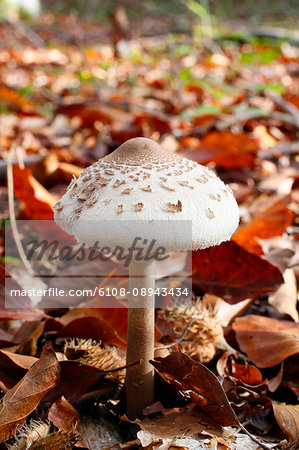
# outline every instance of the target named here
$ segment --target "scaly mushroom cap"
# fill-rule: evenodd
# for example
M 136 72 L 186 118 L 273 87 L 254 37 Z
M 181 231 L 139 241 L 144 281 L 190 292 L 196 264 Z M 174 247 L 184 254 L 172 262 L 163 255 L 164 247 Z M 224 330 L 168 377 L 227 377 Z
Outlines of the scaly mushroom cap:
M 62 198 L 55 205 L 55 220 L 62 229 L 71 234 L 79 241 L 92 246 L 97 239 L 106 245 L 125 245 L 133 233 L 128 224 L 132 223 L 136 237 L 137 235 L 136 224 L 141 223 L 143 230 L 146 223 L 153 229 L 159 225 L 159 244 L 164 246 L 170 251 L 185 251 L 190 248 L 201 249 L 229 240 L 238 225 L 239 219 L 238 206 L 231 189 L 222 182 L 211 170 L 192 161 L 164 150 L 159 144 L 147 138 L 135 138 L 126 142 L 113 152 L 85 169 L 78 179 L 73 179 Z M 192 241 L 182 227 L 179 236 L 169 232 L 167 221 L 192 221 Z M 117 228 L 111 228 L 112 222 Z

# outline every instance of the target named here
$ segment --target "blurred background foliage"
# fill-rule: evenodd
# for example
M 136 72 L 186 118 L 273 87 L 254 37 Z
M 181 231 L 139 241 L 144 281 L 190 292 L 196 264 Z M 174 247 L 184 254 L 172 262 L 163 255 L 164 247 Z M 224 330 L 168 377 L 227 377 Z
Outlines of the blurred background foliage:
M 286 26 L 295 27 L 299 11 L 299 0 L 268 0 L 264 1 L 256 0 L 247 1 L 223 0 L 150 0 L 143 1 L 135 0 L 24 0 L 0 0 L 0 18 L 8 19 L 36 17 L 42 10 L 50 10 L 57 13 L 69 13 L 74 12 L 86 19 L 107 19 L 119 5 L 124 6 L 129 16 L 134 17 L 143 16 L 156 17 L 181 16 L 185 19 L 177 24 L 187 28 L 188 18 L 193 18 L 194 14 L 202 17 L 209 16 L 214 23 L 216 18 L 220 21 L 246 21 L 248 25 L 277 24 Z

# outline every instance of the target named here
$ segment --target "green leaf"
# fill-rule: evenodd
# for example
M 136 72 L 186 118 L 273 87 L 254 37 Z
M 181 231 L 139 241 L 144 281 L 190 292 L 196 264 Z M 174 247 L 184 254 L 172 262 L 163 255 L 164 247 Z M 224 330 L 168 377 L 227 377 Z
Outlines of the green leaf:
M 192 47 L 190 45 L 186 44 L 181 44 L 174 50 L 174 54 L 176 57 L 180 57 L 188 55 L 191 53 Z
M 186 67 L 180 71 L 179 76 L 179 77 L 183 82 L 187 83 L 191 81 L 192 77 L 191 73 L 191 69 L 188 67 Z
M 247 53 L 244 52 L 240 54 L 239 61 L 243 64 L 247 65 L 262 64 L 267 64 L 271 63 L 277 59 L 279 55 L 280 52 L 276 49 L 274 48 L 270 48 L 264 49 L 260 51 L 256 48 L 252 48 L 252 51 Z
M 180 116 L 181 116 L 182 119 L 192 119 L 195 117 L 199 117 L 207 114 L 211 114 L 216 115 L 220 113 L 220 109 L 216 106 L 210 105 L 202 105 L 194 109 L 182 112 Z
M 262 92 L 266 91 L 267 90 L 271 90 L 276 92 L 280 94 L 284 94 L 286 89 L 284 85 L 277 83 L 278 84 L 273 83 L 271 84 L 263 83 L 259 84 L 258 84 L 255 86 L 257 91 Z

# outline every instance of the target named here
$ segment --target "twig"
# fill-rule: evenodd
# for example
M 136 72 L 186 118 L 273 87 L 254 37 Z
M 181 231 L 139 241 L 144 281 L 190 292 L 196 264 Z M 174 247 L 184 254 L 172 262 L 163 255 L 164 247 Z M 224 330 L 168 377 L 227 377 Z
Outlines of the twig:
M 168 121 L 175 117 L 177 117 L 176 116 L 160 111 L 154 110 L 151 108 L 147 107 L 143 105 L 133 104 L 126 101 L 118 102 L 117 103 L 109 101 L 104 100 L 99 97 L 100 101 L 100 103 L 106 106 L 108 106 L 125 110 L 127 112 L 131 111 L 132 109 L 136 109 L 146 113 L 148 113 L 162 120 Z
M 299 112 L 297 108 L 294 105 L 287 101 L 283 99 L 280 95 L 276 94 L 275 94 L 271 91 L 266 90 L 265 93 L 267 96 L 271 98 L 276 105 L 291 115 L 295 120 L 296 125 L 299 129 Z
M 135 365 L 141 364 L 142 362 L 142 360 L 136 360 L 132 362 L 118 367 L 116 368 L 104 370 L 101 372 L 106 373 L 111 373 L 119 371 Z
M 45 89 L 41 89 L 40 92 L 46 99 L 51 101 L 52 102 L 56 105 L 62 105 L 62 100 L 60 96 L 49 90 Z
M 298 129 L 299 129 L 299 123 L 291 114 L 283 113 L 278 111 L 274 111 L 270 113 L 268 117 L 267 115 L 266 118 L 278 120 L 293 126 Z
M 284 28 L 271 27 L 267 27 L 266 28 L 264 24 L 262 29 L 256 29 L 248 30 L 248 23 L 246 26 L 238 27 L 237 28 L 233 27 L 237 33 L 232 32 L 222 33 L 216 40 L 226 40 L 231 38 L 235 41 L 242 42 L 247 42 L 251 40 L 255 37 L 262 38 L 269 38 L 275 40 L 287 40 L 290 44 L 294 45 L 298 45 L 299 41 L 299 32 L 296 30 L 291 30 Z
M 233 125 L 243 123 L 243 124 L 249 120 L 257 118 L 261 118 L 268 117 L 268 116 L 261 112 L 261 113 L 254 112 L 254 113 L 250 111 L 248 112 L 244 111 L 246 112 L 239 112 L 235 114 L 231 115 L 224 115 L 220 116 L 220 120 L 215 124 L 215 128 L 221 131 L 232 127 Z
M 15 22 L 9 21 L 9 24 L 15 28 L 21 34 L 34 46 L 37 48 L 42 47 L 46 45 L 45 41 L 41 38 L 27 25 L 24 22 L 18 21 Z
M 238 113 L 234 115 L 225 117 L 214 125 L 219 130 L 224 130 L 229 128 L 236 124 L 244 123 L 249 120 L 254 119 L 259 119 L 261 118 L 278 120 L 291 125 L 299 129 L 299 123 L 295 117 L 291 114 L 284 113 L 276 111 L 266 114 L 261 112 L 260 114 L 256 112 L 252 113 L 253 112 L 246 112 Z
M 15 216 L 14 201 L 14 187 L 13 176 L 12 163 L 15 152 L 19 155 L 17 148 L 17 144 L 14 142 L 11 147 L 8 154 L 7 161 L 7 171 L 8 193 L 8 198 L 10 221 L 13 235 L 20 258 L 30 275 L 34 275 L 34 272 L 26 257 L 22 244 L 18 230 Z
M 229 129 L 235 125 L 243 126 L 248 120 L 255 119 L 271 119 L 278 120 L 282 122 L 293 126 L 299 129 L 299 124 L 294 118 L 291 114 L 284 113 L 276 111 L 274 111 L 268 114 L 263 113 L 251 112 L 243 112 L 232 115 L 220 115 L 218 122 L 217 120 L 213 126 L 213 122 L 209 127 L 195 127 L 191 130 L 183 130 L 179 129 L 173 130 L 173 135 L 178 139 L 182 139 L 185 137 L 191 136 L 200 137 L 206 135 L 214 125 L 217 130 L 222 131 Z
M 298 153 L 299 149 L 299 140 L 295 140 L 297 141 L 282 143 L 274 146 L 267 149 L 262 149 L 258 151 L 258 157 L 264 159 L 273 159 L 278 158 L 282 155 L 289 155 Z
M 71 26 L 73 30 L 73 32 L 75 44 L 78 48 L 82 47 L 84 40 L 84 34 L 82 29 L 81 24 L 78 17 L 78 13 L 76 11 L 72 11 L 69 17 L 71 22 Z
M 299 41 L 299 34 L 298 30 L 293 29 L 293 30 L 287 28 L 279 27 L 265 27 L 265 25 L 263 25 L 262 29 L 256 29 L 252 30 L 252 36 L 260 37 L 264 38 L 264 37 L 272 39 L 283 40 L 287 40 L 287 42 L 293 45 L 298 45 Z
M 167 348 L 169 348 L 176 345 L 182 341 L 185 337 L 189 328 L 193 323 L 195 320 L 195 318 L 193 318 L 187 325 L 184 330 L 182 334 L 175 342 L 165 345 L 162 347 L 155 347 L 155 350 Z
M 248 431 L 246 429 L 240 422 L 239 424 L 240 428 L 251 438 L 251 440 L 257 444 L 262 448 L 266 450 L 271 450 L 272 448 L 272 447 L 266 444 L 265 444 L 259 439 L 253 435 Z

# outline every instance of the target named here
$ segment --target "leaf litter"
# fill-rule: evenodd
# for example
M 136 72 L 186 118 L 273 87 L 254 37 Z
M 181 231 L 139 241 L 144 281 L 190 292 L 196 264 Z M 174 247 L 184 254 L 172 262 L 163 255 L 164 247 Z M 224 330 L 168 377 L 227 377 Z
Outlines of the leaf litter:
M 10 448 L 40 448 L 51 443 L 53 448 L 190 448 L 258 449 L 260 444 L 266 448 L 296 448 L 298 437 L 299 360 L 297 283 L 298 279 L 298 115 L 298 60 L 295 47 L 277 42 L 245 42 L 219 41 L 219 50 L 199 46 L 189 35 L 177 36 L 171 46 L 165 36 L 126 40 L 128 53 L 114 39 L 113 44 L 105 39 L 99 44 L 89 38 L 99 27 L 78 18 L 76 23 L 89 46 L 85 46 L 65 31 L 65 19 L 59 16 L 49 25 L 43 17 L 34 32 L 54 45 L 37 47 L 12 32 L 9 24 L 0 23 L 0 31 L 3 35 L 0 51 L 0 199 L 4 217 L 8 219 L 6 168 L 9 151 L 13 145 L 17 146 L 13 169 L 14 207 L 18 219 L 53 220 L 53 205 L 74 176 L 129 138 L 143 136 L 157 140 L 168 150 L 188 157 L 211 168 L 232 188 L 239 203 L 241 223 L 231 241 L 210 249 L 193 252 L 193 297 L 185 309 L 183 323 L 180 310 L 173 305 L 171 319 L 166 320 L 164 308 L 158 312 L 156 324 L 156 347 L 166 346 L 168 356 L 155 358 L 152 362 L 157 372 L 157 398 L 161 403 L 148 407 L 144 419 L 130 423 L 124 416 L 122 371 L 108 372 L 123 366 L 128 312 L 113 298 L 115 308 L 104 309 L 101 298 L 78 299 L 79 307 L 49 310 L 43 304 L 25 309 L 5 308 L 4 290 L 5 272 L 18 284 L 13 262 L 4 256 L 4 226 L 0 235 L 1 267 L 1 319 L 0 384 L 3 394 L 0 415 L 0 435 Z M 210 319 L 201 322 L 202 329 L 192 322 L 194 309 L 207 307 L 206 318 L 213 317 L 213 333 Z M 245 434 L 243 424 L 255 441 Z M 168 267 L 163 282 L 167 283 Z M 107 36 L 106 23 L 102 35 Z M 263 62 L 271 54 L 271 61 Z

